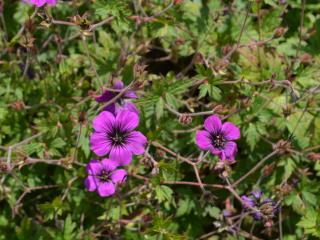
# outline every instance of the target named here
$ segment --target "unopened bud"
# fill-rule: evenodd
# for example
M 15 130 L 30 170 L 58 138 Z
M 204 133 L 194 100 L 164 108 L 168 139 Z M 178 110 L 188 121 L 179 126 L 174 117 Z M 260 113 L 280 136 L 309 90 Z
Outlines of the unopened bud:
M 4 163 L 5 162 L 0 162 L 0 171 L 3 172 L 8 172 L 9 171 L 9 167 L 8 164 Z
M 182 38 L 178 38 L 175 40 L 175 44 L 178 45 L 183 45 L 185 42 L 186 41 Z
M 11 102 L 11 107 L 14 109 L 19 111 L 20 110 L 24 109 L 25 105 L 22 101 L 17 101 L 12 103 Z
M 281 187 L 281 189 L 280 190 L 283 195 L 288 195 L 292 190 L 292 186 L 286 183 Z
M 151 175 L 154 176 L 158 175 L 159 173 L 159 167 L 158 166 L 154 166 L 151 172 Z
M 214 69 L 216 72 L 220 72 L 220 71 L 225 69 L 230 63 L 228 59 L 222 59 L 218 60 L 215 64 Z
M 308 159 L 313 160 L 311 161 L 315 161 L 320 160 L 320 153 L 316 153 L 312 152 L 313 153 L 310 153 L 307 155 Z
M 80 123 L 84 123 L 86 120 L 86 112 L 85 111 L 81 111 L 79 115 L 79 121 Z
M 312 63 L 313 59 L 313 57 L 309 54 L 306 53 L 301 56 L 299 58 L 302 64 L 303 63 Z
M 282 5 L 284 5 L 288 2 L 285 0 L 279 0 L 279 3 Z
M 273 145 L 273 149 L 278 151 L 279 154 L 282 155 L 289 153 L 291 149 L 291 143 L 288 141 L 283 140 L 279 140 L 276 144 Z
M 275 165 L 276 164 L 269 164 L 271 165 L 267 165 L 263 170 L 263 176 L 267 177 L 268 176 L 273 172 Z
M 292 111 L 292 106 L 288 104 L 286 105 L 282 108 L 282 110 L 284 117 L 287 117 L 291 115 Z
M 175 5 L 183 3 L 183 0 L 174 0 L 174 3 Z
M 191 123 L 192 121 L 192 117 L 188 115 L 181 115 L 179 118 L 179 122 L 184 125 L 187 125 Z
M 286 33 L 287 29 L 283 27 L 280 27 L 276 28 L 276 29 L 274 33 L 274 37 L 277 38 L 281 37 Z
M 233 46 L 229 44 L 228 44 L 224 46 L 223 46 L 221 50 L 221 51 L 223 55 L 227 55 L 233 48 Z
M 265 227 L 270 228 L 273 226 L 273 222 L 274 221 L 270 220 L 265 223 Z
M 161 149 L 157 149 L 156 152 L 157 155 L 161 157 L 165 157 L 166 153 L 162 150 Z

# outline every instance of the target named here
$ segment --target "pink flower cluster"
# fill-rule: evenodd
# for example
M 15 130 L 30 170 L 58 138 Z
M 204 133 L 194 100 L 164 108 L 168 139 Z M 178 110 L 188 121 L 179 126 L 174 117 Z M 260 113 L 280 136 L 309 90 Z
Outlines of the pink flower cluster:
M 105 158 L 101 161 L 93 160 L 87 165 L 87 170 L 88 176 L 85 181 L 85 185 L 88 191 L 97 191 L 101 197 L 105 197 L 113 195 L 117 184 L 124 182 L 127 174 L 125 170 L 116 168 L 127 165 L 131 163 L 133 155 L 139 155 L 144 153 L 147 139 L 141 132 L 135 130 L 139 123 L 139 111 L 136 107 L 130 100 L 137 97 L 133 91 L 127 89 L 114 103 L 113 101 L 119 92 L 115 91 L 106 91 L 100 96 L 96 98 L 97 102 L 108 104 L 98 116 L 93 119 L 93 125 L 94 131 L 90 138 L 90 147 L 93 152 L 101 158 L 109 154 L 109 158 Z M 117 81 L 112 89 L 121 91 L 125 86 L 121 81 Z
M 46 4 L 53 6 L 57 4 L 57 0 L 23 0 L 23 2 L 34 5 L 38 7 L 41 7 L 45 5 Z

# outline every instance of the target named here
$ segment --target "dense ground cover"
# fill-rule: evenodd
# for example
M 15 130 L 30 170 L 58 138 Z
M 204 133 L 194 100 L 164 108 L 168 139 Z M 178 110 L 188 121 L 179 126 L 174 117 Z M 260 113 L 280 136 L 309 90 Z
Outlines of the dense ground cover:
M 276 239 L 295 240 L 320 238 L 320 105 L 320 57 L 320 3 L 316 0 L 61 0 L 5 0 L 0 3 L 0 239 L 228 239 Z

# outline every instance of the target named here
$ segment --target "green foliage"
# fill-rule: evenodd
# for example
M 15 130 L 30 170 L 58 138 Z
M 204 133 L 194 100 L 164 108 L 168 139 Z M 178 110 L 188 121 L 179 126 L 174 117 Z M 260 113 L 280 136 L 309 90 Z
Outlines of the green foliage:
M 316 210 L 312 208 L 308 208 L 306 211 L 306 214 L 302 217 L 301 221 L 296 225 L 303 228 L 306 234 L 310 234 L 310 235 L 315 237 L 320 238 L 320 232 L 319 228 L 320 224 L 320 216 L 319 211 Z

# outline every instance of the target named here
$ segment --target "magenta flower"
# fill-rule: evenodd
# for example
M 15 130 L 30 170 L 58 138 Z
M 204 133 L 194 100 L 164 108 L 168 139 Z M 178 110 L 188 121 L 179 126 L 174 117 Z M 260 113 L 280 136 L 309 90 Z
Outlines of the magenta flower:
M 112 112 L 115 116 L 120 110 L 126 110 L 134 112 L 138 114 L 139 114 L 139 111 L 134 104 L 127 100 L 129 99 L 133 99 L 137 98 L 137 96 L 134 91 L 130 90 L 126 90 L 123 95 L 114 103 L 108 105 L 103 109 L 106 111 Z M 119 94 L 118 92 L 112 92 L 107 90 L 101 95 L 96 98 L 96 101 L 100 103 L 105 103 L 109 101 Z M 120 90 L 124 88 L 124 84 L 123 82 L 119 80 L 120 81 L 116 81 L 113 87 L 113 89 L 118 90 Z
M 136 155 L 143 154 L 145 150 L 144 146 L 147 142 L 146 138 L 141 132 L 133 130 L 138 126 L 139 121 L 139 117 L 136 113 L 124 110 L 121 110 L 115 117 L 112 113 L 105 111 L 101 112 L 98 116 L 94 118 L 93 123 L 94 132 L 91 136 L 90 140 L 91 150 L 99 156 L 103 156 L 109 154 L 110 158 L 118 161 L 120 165 L 126 165 L 130 163 L 132 159 L 132 154 Z
M 116 189 L 116 185 L 125 182 L 127 173 L 124 169 L 117 169 L 118 165 L 116 161 L 109 159 L 103 159 L 101 162 L 97 160 L 92 160 L 87 164 L 86 169 L 89 176 L 85 180 L 85 185 L 88 191 L 92 192 L 97 191 L 100 197 L 107 197 L 113 195 Z
M 220 118 L 216 115 L 212 115 L 205 120 L 204 125 L 205 130 L 198 130 L 196 133 L 196 143 L 201 150 L 209 151 L 213 154 L 219 156 L 221 160 L 225 160 L 234 161 L 235 156 L 237 152 L 237 145 L 233 140 L 240 139 L 240 132 L 239 128 L 232 123 L 226 122 L 222 125 Z
M 49 5 L 53 6 L 57 4 L 57 0 L 23 0 L 23 2 L 30 4 L 38 6 L 36 7 L 41 7 L 47 3 Z

